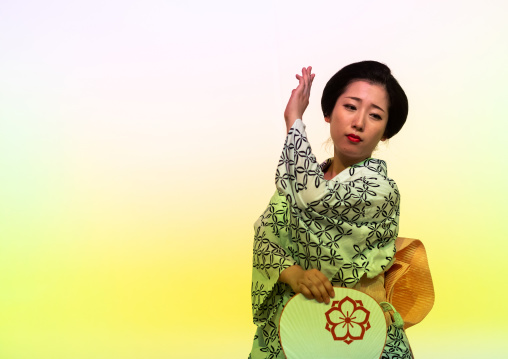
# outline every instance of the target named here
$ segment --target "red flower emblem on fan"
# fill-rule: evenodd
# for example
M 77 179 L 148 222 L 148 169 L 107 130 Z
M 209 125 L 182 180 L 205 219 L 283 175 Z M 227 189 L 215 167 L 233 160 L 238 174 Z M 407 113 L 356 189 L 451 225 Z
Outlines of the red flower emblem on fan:
M 369 321 L 370 311 L 369 311 L 363 307 L 363 303 L 359 300 L 353 300 L 347 296 L 340 301 L 333 301 L 332 306 L 325 314 L 327 321 L 326 330 L 330 331 L 334 339 L 343 341 L 348 345 L 357 340 L 362 340 L 366 331 L 371 327 Z

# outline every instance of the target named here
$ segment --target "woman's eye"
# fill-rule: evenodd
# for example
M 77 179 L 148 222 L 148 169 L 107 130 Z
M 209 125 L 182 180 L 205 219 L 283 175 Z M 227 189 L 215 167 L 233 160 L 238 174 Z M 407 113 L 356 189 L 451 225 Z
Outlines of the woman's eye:
M 371 114 L 372 117 L 378 120 L 381 120 L 381 116 L 377 114 Z
M 347 104 L 345 105 L 344 106 L 344 107 L 350 110 L 356 110 L 356 107 L 353 105 Z

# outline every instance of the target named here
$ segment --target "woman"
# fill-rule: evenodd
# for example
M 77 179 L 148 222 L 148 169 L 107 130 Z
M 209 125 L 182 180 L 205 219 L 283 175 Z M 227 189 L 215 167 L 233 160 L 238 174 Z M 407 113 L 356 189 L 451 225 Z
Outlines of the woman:
M 386 162 L 369 157 L 379 142 L 392 137 L 402 128 L 408 113 L 407 97 L 387 66 L 374 61 L 365 61 L 346 66 L 334 75 L 325 86 L 321 102 L 325 121 L 330 123 L 330 131 L 334 146 L 334 157 L 319 165 L 312 153 L 301 118 L 309 102 L 310 89 L 314 78 L 310 67 L 302 69 L 302 75 L 296 75 L 299 85 L 292 93 L 284 114 L 288 133 L 276 174 L 277 189 L 268 207 L 256 223 L 253 253 L 252 305 L 254 322 L 258 326 L 250 358 L 284 358 L 278 335 L 278 324 L 283 307 L 295 293 L 302 293 L 306 298 L 328 303 L 334 295 L 333 285 L 358 289 L 372 296 L 379 302 L 385 301 L 384 273 L 393 264 L 399 217 L 399 193 L 395 182 L 387 177 Z M 387 318 L 389 326 L 387 343 L 382 358 L 413 358 L 403 329 L 395 327 Z

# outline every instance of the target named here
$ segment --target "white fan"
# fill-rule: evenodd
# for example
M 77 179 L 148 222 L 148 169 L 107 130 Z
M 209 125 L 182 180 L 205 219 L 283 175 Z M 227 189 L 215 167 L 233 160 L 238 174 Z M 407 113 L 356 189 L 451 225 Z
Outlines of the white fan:
M 279 332 L 280 340 L 284 353 L 288 359 L 306 359 L 313 358 L 326 359 L 330 358 L 339 359 L 377 359 L 381 357 L 386 340 L 387 332 L 387 325 L 381 306 L 370 296 L 357 290 L 340 287 L 334 287 L 335 295 L 328 304 L 320 303 L 313 299 L 308 301 L 302 294 L 298 294 L 291 298 L 284 308 L 280 319 Z

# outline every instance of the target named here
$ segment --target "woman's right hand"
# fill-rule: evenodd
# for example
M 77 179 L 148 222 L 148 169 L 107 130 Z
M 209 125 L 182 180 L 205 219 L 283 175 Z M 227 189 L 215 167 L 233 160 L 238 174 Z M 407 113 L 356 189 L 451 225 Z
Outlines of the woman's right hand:
M 299 81 L 299 83 L 296 89 L 292 90 L 291 96 L 286 107 L 284 114 L 285 119 L 288 133 L 294 122 L 298 119 L 302 119 L 304 113 L 309 103 L 310 93 L 311 88 L 312 84 L 315 74 L 311 74 L 312 68 L 310 66 L 306 68 L 302 68 L 302 74 L 301 76 L 297 74 L 296 77 Z
M 324 274 L 317 269 L 304 270 L 303 268 L 298 265 L 294 265 L 283 270 L 280 274 L 279 281 L 286 283 L 290 286 L 295 293 L 301 293 L 308 299 L 315 299 L 319 302 L 328 304 L 335 294 L 331 283 Z

